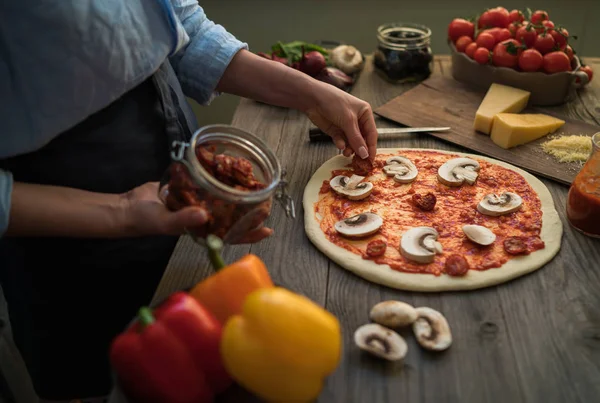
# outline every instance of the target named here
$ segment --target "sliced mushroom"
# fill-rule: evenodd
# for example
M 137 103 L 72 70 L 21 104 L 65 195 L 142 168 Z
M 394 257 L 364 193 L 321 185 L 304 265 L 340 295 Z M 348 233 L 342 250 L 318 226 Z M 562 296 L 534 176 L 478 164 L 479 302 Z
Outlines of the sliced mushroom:
M 395 181 L 399 183 L 409 183 L 415 180 L 418 174 L 418 171 L 416 167 L 410 159 L 400 156 L 395 156 L 387 159 L 386 164 L 383 169 L 385 174 L 388 176 L 392 176 Z
M 383 223 L 383 219 L 377 214 L 369 212 L 364 212 L 337 222 L 334 227 L 337 232 L 348 237 L 362 237 L 374 234 L 380 229 Z
M 352 200 L 360 200 L 369 196 L 373 189 L 373 184 L 369 182 L 361 182 L 365 177 L 357 175 L 353 175 L 350 178 L 343 175 L 338 175 L 330 180 L 329 185 L 330 183 L 331 188 L 339 194 L 343 195 Z
M 406 356 L 408 348 L 406 342 L 399 334 L 392 330 L 384 327 L 378 324 L 373 323 L 361 326 L 354 332 L 354 340 L 356 345 L 360 348 L 378 357 L 391 361 L 397 361 L 401 360 Z
M 361 70 L 364 64 L 364 59 L 360 51 L 356 47 L 349 45 L 339 45 L 330 51 L 331 60 L 335 66 L 347 74 L 353 74 Z
M 441 313 L 431 308 L 425 307 L 418 307 L 416 310 L 419 316 L 413 324 L 413 331 L 417 340 L 422 347 L 436 351 L 446 350 L 452 343 L 452 335 L 447 321 Z
M 498 216 L 516 211 L 520 209 L 522 205 L 522 199 L 518 194 L 510 192 L 504 192 L 499 196 L 495 194 L 489 194 L 484 197 L 477 206 L 477 210 L 482 214 L 490 216 Z
M 483 226 L 477 225 L 463 225 L 462 229 L 466 236 L 473 242 L 484 246 L 491 245 L 496 239 L 496 235 L 489 229 Z
M 370 310 L 370 319 L 374 322 L 389 328 L 396 328 L 410 325 L 417 319 L 418 315 L 416 309 L 411 305 L 400 301 L 391 300 L 378 303 Z
M 400 244 L 400 250 L 403 256 L 418 263 L 429 263 L 433 262 L 435 255 L 442 253 L 443 249 L 441 244 L 437 241 L 439 234 L 434 228 L 422 226 L 413 228 L 405 232 L 402 236 Z
M 473 159 L 465 158 L 454 158 L 441 165 L 438 170 L 438 180 L 442 183 L 448 186 L 453 186 L 455 187 L 460 186 L 465 182 L 470 185 L 474 184 L 477 178 L 480 167 L 479 163 Z

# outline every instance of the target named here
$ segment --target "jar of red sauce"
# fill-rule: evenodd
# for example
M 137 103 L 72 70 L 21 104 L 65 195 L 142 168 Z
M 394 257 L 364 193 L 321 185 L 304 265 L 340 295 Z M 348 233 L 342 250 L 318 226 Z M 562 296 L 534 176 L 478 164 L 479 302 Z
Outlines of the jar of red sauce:
M 202 243 L 208 234 L 219 236 L 226 243 L 238 243 L 247 232 L 260 226 L 270 214 L 273 199 L 275 198 L 289 204 L 293 202 L 285 193 L 285 182 L 279 161 L 266 144 L 256 136 L 234 127 L 225 125 L 211 125 L 199 129 L 192 137 L 189 143 L 174 141 L 171 154 L 172 162 L 159 187 L 159 197 L 170 210 L 178 210 L 187 206 L 200 206 L 206 210 L 209 217 L 207 223 L 201 227 L 187 228 L 188 233 L 198 242 Z M 286 204 L 286 213 L 289 208 Z
M 570 187 L 567 200 L 567 216 L 570 223 L 573 227 L 588 236 L 600 238 L 600 132 L 592 136 L 592 151 L 590 156 Z

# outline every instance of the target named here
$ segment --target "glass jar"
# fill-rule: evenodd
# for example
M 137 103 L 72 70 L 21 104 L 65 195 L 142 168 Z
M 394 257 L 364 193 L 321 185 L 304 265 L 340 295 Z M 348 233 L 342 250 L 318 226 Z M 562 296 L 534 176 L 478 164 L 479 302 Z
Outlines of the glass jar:
M 433 70 L 433 54 L 430 46 L 431 30 L 426 26 L 408 23 L 391 23 L 379 26 L 377 30 L 378 48 L 374 54 L 374 64 L 377 70 L 383 77 L 392 82 L 399 83 L 425 80 Z
M 177 210 L 189 206 L 198 206 L 204 208 L 209 216 L 206 224 L 196 228 L 187 228 L 188 233 L 199 243 L 203 243 L 207 235 L 213 234 L 219 237 L 226 243 L 238 243 L 247 232 L 259 227 L 270 214 L 274 197 L 284 203 L 288 214 L 290 209 L 293 217 L 293 202 L 285 192 L 286 181 L 278 159 L 265 143 L 255 136 L 237 128 L 225 125 L 211 125 L 201 128 L 195 132 L 189 143 L 175 141 L 172 145 L 171 157 L 173 161 L 159 186 L 159 197 L 170 210 Z
M 570 187 L 567 199 L 567 217 L 571 225 L 579 231 L 591 237 L 600 238 L 600 132 L 592 136 L 592 151 L 590 156 L 587 161 L 578 174 Z

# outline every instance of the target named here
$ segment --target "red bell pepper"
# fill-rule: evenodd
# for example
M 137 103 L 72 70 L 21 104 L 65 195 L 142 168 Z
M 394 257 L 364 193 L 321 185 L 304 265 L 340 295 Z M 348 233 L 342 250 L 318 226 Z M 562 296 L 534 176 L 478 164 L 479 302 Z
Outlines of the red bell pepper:
M 225 390 L 232 382 L 223 365 L 219 349 L 222 333 L 222 325 L 209 311 L 185 292 L 176 292 L 153 311 L 145 307 L 141 308 L 136 322 L 113 340 L 110 350 L 110 360 L 123 390 L 132 400 L 143 402 L 196 403 L 213 402 L 213 396 Z

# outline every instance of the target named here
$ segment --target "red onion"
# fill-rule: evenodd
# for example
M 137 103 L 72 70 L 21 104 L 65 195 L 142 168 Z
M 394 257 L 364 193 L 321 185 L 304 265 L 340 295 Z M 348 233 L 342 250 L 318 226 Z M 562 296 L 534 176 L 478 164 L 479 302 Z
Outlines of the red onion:
M 325 58 L 321 53 L 317 51 L 313 51 L 306 53 L 303 46 L 302 48 L 302 58 L 299 63 L 299 70 L 313 77 L 320 73 L 326 66 L 326 62 Z
M 333 85 L 341 89 L 344 89 L 352 85 L 354 82 L 352 78 L 340 70 L 336 68 L 332 67 L 325 67 L 317 74 L 315 78 L 319 80 Z

